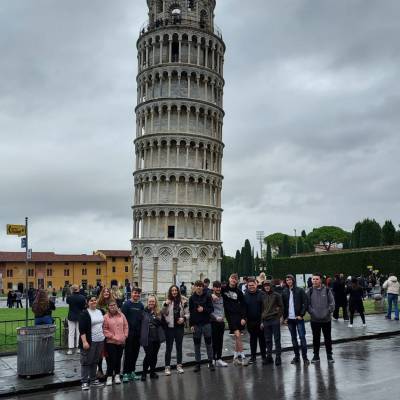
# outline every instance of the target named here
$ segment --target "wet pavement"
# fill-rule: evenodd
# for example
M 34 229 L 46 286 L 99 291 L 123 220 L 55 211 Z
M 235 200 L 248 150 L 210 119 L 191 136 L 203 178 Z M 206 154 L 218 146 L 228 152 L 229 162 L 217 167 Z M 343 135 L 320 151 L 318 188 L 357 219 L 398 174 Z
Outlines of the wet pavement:
M 54 375 L 29 379 L 19 378 L 16 374 L 17 360 L 15 356 L 0 357 L 0 396 L 8 396 L 25 392 L 50 389 L 75 385 L 79 383 L 80 373 L 79 355 L 75 354 L 71 356 L 66 355 L 64 351 L 55 351 L 55 371 Z M 332 335 L 335 344 L 334 349 L 335 357 L 340 357 L 340 365 L 335 365 L 335 373 L 342 368 L 343 363 L 349 364 L 345 367 L 350 367 L 350 362 L 356 360 L 360 357 L 356 355 L 349 358 L 341 355 L 343 347 L 336 343 L 355 341 L 347 345 L 346 349 L 366 349 L 367 354 L 359 353 L 363 356 L 372 357 L 370 362 L 374 360 L 373 356 L 375 343 L 382 343 L 373 339 L 391 335 L 400 335 L 400 322 L 385 320 L 383 315 L 372 315 L 367 317 L 367 327 L 363 328 L 359 318 L 355 319 L 354 328 L 350 328 L 342 321 L 332 323 L 333 328 Z M 194 359 L 192 338 L 190 334 L 184 338 L 183 352 L 185 364 L 193 363 Z M 275 382 L 267 380 L 278 379 L 275 375 L 280 375 L 287 368 L 296 368 L 288 364 L 292 357 L 292 353 L 285 353 L 283 357 L 283 364 L 282 371 L 267 377 L 266 383 L 283 385 L 280 381 Z M 291 342 L 287 327 L 282 326 L 282 347 L 290 352 L 291 348 Z M 233 340 L 226 331 L 223 357 L 231 356 Z M 262 369 L 256 369 L 251 386 L 266 379 Z M 164 366 L 164 344 L 160 350 L 158 363 L 160 367 Z M 308 345 L 312 345 L 311 330 L 308 323 L 306 323 Z M 143 350 L 141 350 L 137 370 L 141 371 L 143 355 Z M 248 335 L 244 335 L 245 351 L 249 353 Z M 325 375 L 324 386 L 329 385 L 329 374 Z M 241 389 L 242 393 L 248 385 L 246 380 Z M 175 364 L 175 350 L 173 352 L 172 364 Z M 396 341 L 400 345 L 399 339 L 386 339 L 390 341 Z M 204 373 L 209 371 L 204 368 L 202 376 L 207 377 Z M 203 358 L 205 358 L 205 349 L 203 349 Z M 345 382 L 351 382 L 344 376 Z M 301 383 L 301 389 L 302 393 L 304 383 Z M 400 355 L 396 361 L 400 363 Z M 331 397 L 334 399 L 347 397 Z M 294 376 L 295 381 L 300 378 Z M 307 377 L 303 376 L 301 382 Z M 230 368 L 231 373 L 234 368 Z M 315 380 L 315 376 L 311 379 Z
M 180 376 L 174 374 L 170 377 L 161 376 L 157 381 L 137 382 L 115 386 L 92 389 L 88 392 L 83 392 L 78 388 L 21 396 L 17 398 L 38 400 L 44 397 L 49 400 L 80 399 L 102 399 L 145 398 L 157 400 L 188 399 L 198 400 L 249 399 L 259 399 L 264 398 L 286 400 L 292 399 L 303 400 L 339 400 L 396 399 L 400 390 L 400 337 L 380 339 L 335 345 L 335 364 L 328 364 L 323 356 L 320 364 L 307 367 L 290 365 L 290 357 L 284 357 L 282 367 L 255 365 L 244 367 L 235 367 L 230 363 L 228 368 L 221 368 L 213 373 L 204 367 L 199 374 L 193 373 L 191 368 L 186 370 L 185 374 Z

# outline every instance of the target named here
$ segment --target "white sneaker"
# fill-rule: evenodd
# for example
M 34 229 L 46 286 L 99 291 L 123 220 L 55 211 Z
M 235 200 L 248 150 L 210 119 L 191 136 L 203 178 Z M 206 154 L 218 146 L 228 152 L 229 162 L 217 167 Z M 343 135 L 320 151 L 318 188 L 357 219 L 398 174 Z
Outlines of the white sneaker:
M 80 354 L 80 350 L 78 347 L 76 350 L 76 354 Z
M 243 365 L 241 366 L 248 366 L 249 364 L 249 360 L 245 357 L 243 357 L 242 360 L 241 364 Z
M 72 355 L 73 353 L 74 352 L 70 349 L 69 349 L 66 354 L 68 355 Z
M 107 376 L 106 385 L 107 386 L 111 386 L 113 382 L 113 379 L 110 375 L 108 378 Z
M 184 372 L 183 368 L 181 367 L 183 366 L 178 364 L 177 367 L 177 373 L 179 374 L 183 374 Z
M 88 383 L 84 383 L 81 385 L 81 389 L 84 391 L 86 391 L 90 389 L 90 387 Z
M 229 365 L 221 359 L 218 359 L 216 362 L 216 366 L 221 367 L 226 367 Z
M 166 366 L 165 369 L 165 374 L 166 376 L 170 376 L 171 374 L 171 370 L 169 366 Z
M 361 326 L 366 327 L 367 325 L 365 323 Z
M 120 376 L 118 373 L 115 377 L 114 382 L 116 384 L 121 384 L 121 381 Z
M 354 326 L 351 324 L 349 324 L 348 327 L 351 328 Z
M 242 364 L 240 359 L 237 357 L 238 358 L 234 358 L 233 363 L 233 365 L 238 366 Z

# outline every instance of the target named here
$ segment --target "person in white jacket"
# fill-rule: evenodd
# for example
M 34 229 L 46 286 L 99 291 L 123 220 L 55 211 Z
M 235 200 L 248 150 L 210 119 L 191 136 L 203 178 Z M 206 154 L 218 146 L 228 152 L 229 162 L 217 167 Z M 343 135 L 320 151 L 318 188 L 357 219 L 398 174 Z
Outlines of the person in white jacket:
M 387 292 L 388 302 L 388 311 L 385 319 L 391 320 L 392 306 L 394 306 L 395 320 L 398 321 L 399 319 L 398 296 L 399 296 L 400 286 L 396 276 L 391 272 L 388 279 L 384 282 L 383 287 Z

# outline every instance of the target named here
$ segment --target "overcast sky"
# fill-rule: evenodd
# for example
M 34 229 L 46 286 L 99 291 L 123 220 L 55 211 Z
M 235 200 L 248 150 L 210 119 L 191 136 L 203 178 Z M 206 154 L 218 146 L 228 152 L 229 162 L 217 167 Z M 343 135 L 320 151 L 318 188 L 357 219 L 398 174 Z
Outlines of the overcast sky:
M 225 253 L 233 255 L 247 237 L 255 244 L 255 231 L 292 233 L 322 225 L 338 225 L 350 230 L 359 219 L 372 216 L 382 223 L 389 218 L 397 225 L 400 221 L 400 181 L 399 177 L 400 117 L 400 2 L 396 0 L 337 0 L 333 1 L 279 0 L 217 0 L 216 21 L 223 31 L 226 44 L 224 141 L 223 236 Z M 25 215 L 31 219 L 30 246 L 35 251 L 87 253 L 100 248 L 129 249 L 132 229 L 132 213 L 135 117 L 137 60 L 135 46 L 139 28 L 147 16 L 146 0 L 0 0 L 0 250 L 19 251 L 19 239 L 5 235 L 6 223 L 23 223 Z

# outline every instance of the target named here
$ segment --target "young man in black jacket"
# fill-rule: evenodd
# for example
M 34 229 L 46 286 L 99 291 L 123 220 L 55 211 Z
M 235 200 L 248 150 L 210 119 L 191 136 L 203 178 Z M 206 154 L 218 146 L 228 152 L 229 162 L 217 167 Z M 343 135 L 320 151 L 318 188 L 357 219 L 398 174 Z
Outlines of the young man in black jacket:
M 266 346 L 264 333 L 261 329 L 261 316 L 264 292 L 258 289 L 256 280 L 250 277 L 247 281 L 247 289 L 244 295 L 244 299 L 246 307 L 247 327 L 250 337 L 250 344 L 251 354 L 250 363 L 256 363 L 257 343 L 259 343 L 260 351 L 263 362 L 264 364 L 266 361 Z
M 204 291 L 204 283 L 201 281 L 196 281 L 194 285 L 194 292 L 189 300 L 189 313 L 190 311 L 189 323 L 193 336 L 195 355 L 196 366 L 195 367 L 194 372 L 199 372 L 201 367 L 201 338 L 204 336 L 207 352 L 208 360 L 208 364 L 211 371 L 215 370 L 213 362 L 212 336 L 211 323 L 211 314 L 214 310 L 211 295 Z
M 285 325 L 287 324 L 290 332 L 295 356 L 291 363 L 297 365 L 300 361 L 300 348 L 301 348 L 302 357 L 305 365 L 309 365 L 310 363 L 307 356 L 307 345 L 304 318 L 307 308 L 307 297 L 304 289 L 296 286 L 294 276 L 290 274 L 286 276 L 286 282 L 287 286 L 283 292 L 282 299 L 283 299 L 284 309 L 283 316 Z M 300 343 L 300 347 L 296 336 L 299 335 Z

